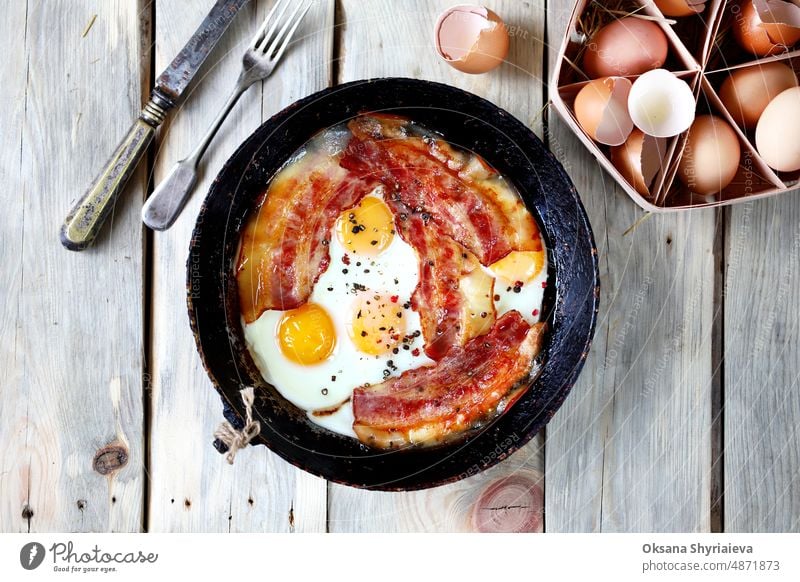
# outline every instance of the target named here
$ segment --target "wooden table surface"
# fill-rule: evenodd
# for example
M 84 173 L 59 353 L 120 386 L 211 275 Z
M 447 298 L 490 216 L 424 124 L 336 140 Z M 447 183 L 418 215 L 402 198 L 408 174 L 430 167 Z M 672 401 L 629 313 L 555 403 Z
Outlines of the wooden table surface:
M 6 3 L 0 29 L 4 49 L 0 65 L 0 172 L 3 194 L 0 288 L 0 531 L 469 531 L 488 521 L 503 529 L 542 524 L 545 531 L 798 531 L 800 514 L 800 198 L 794 193 L 722 209 L 653 216 L 626 232 L 643 215 L 552 112 L 547 112 L 545 82 L 572 8 L 572 0 L 486 0 L 514 28 L 508 63 L 485 76 L 462 75 L 438 60 L 430 43 L 435 16 L 454 0 L 319 0 L 301 29 L 302 41 L 294 45 L 273 77 L 244 96 L 207 153 L 197 193 L 175 226 L 165 233 L 147 233 L 138 219 L 142 201 L 173 164 L 191 150 L 228 94 L 238 72 L 240 54 L 272 1 L 253 0 L 244 8 L 212 56 L 184 106 L 172 114 L 94 249 L 71 254 L 59 245 L 58 228 L 72 201 L 86 188 L 144 103 L 154 78 L 185 43 L 212 4 L 212 0 L 31 0 Z M 294 468 L 263 447 L 248 447 L 230 467 L 210 444 L 222 409 L 196 354 L 185 308 L 185 264 L 191 229 L 204 191 L 230 153 L 265 119 L 290 102 L 331 84 L 378 76 L 405 76 L 442 81 L 484 96 L 516 115 L 547 142 L 576 183 L 592 222 L 600 254 L 602 297 L 597 334 L 581 378 L 552 422 L 529 445 L 489 471 L 448 486 L 414 493 L 365 492 L 327 482 Z M 517 502 L 494 503 L 481 494 L 511 474 L 528 490 Z M 540 493 L 545 494 L 543 519 L 529 519 Z

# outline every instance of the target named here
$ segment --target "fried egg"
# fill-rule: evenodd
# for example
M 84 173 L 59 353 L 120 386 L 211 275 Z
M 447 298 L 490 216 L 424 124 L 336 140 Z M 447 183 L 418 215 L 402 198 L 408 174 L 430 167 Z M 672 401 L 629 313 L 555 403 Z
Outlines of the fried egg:
M 418 283 L 417 252 L 395 233 L 393 215 L 382 199 L 382 190 L 378 188 L 363 199 L 359 205 L 342 213 L 333 229 L 329 247 L 330 264 L 317 282 L 307 303 L 293 310 L 267 310 L 254 322 L 244 326 L 246 343 L 262 375 L 288 401 L 306 411 L 312 421 L 336 432 L 354 436 L 348 401 L 355 387 L 382 381 L 410 369 L 434 363 L 425 354 L 419 316 L 411 307 L 411 297 Z
M 532 325 L 540 321 L 542 316 L 541 311 L 548 278 L 547 258 L 545 249 L 538 251 L 513 251 L 504 258 L 484 269 L 495 279 L 493 300 L 498 318 L 511 310 L 517 310 L 527 322 Z
M 548 266 L 546 246 L 540 232 L 538 241 L 532 247 L 538 246 L 539 250 L 513 251 L 494 263 L 469 274 L 461 279 L 460 286 L 469 307 L 470 317 L 466 323 L 472 331 L 471 336 L 480 335 L 488 332 L 495 319 L 512 310 L 518 311 L 529 325 L 533 325 L 542 319 L 542 306 L 548 278 Z M 500 176 L 490 174 L 486 177 L 476 176 L 475 180 L 494 192 L 497 201 L 508 210 L 522 203 L 519 194 L 505 179 Z M 486 314 L 494 314 L 494 317 L 482 317 Z
M 378 383 L 412 369 L 435 364 L 425 353 L 419 314 L 411 308 L 411 298 L 419 282 L 419 261 L 416 251 L 396 233 L 392 212 L 383 200 L 383 187 L 378 187 L 356 206 L 341 213 L 329 237 L 330 264 L 317 281 L 307 302 L 293 310 L 267 310 L 252 324 L 243 324 L 246 343 L 263 377 L 288 401 L 305 411 L 312 422 L 333 432 L 357 438 L 352 428 L 354 419 L 350 399 L 356 387 Z M 547 282 L 547 257 L 542 240 L 541 251 L 514 251 L 493 264 L 476 268 L 459 280 L 460 289 L 468 308 L 464 324 L 469 339 L 489 332 L 497 317 L 516 309 L 530 325 L 540 321 L 543 298 Z M 500 200 L 517 203 L 518 195 L 508 186 L 495 180 L 492 184 Z

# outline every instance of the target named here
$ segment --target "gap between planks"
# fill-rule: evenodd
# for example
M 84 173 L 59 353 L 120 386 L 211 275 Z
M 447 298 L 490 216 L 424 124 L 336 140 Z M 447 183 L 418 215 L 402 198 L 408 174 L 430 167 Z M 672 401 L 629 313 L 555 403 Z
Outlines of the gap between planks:
M 153 232 L 142 223 L 143 235 L 143 333 L 144 343 L 142 387 L 144 444 L 143 459 L 144 466 L 142 532 L 149 532 L 149 526 L 151 487 L 151 435 L 152 409 L 151 364 L 153 357 L 153 337 L 152 314 L 154 266 L 153 255 Z M 139 0 L 141 20 L 141 38 L 147 49 L 142 51 L 147 60 L 148 71 L 146 84 L 142 83 L 142 106 L 146 103 L 155 84 L 156 74 L 156 52 L 155 48 L 156 14 L 156 0 Z M 151 195 L 155 186 L 153 178 L 157 140 L 152 140 L 146 156 L 143 162 L 146 166 L 145 200 Z
M 714 295 L 712 333 L 712 375 L 711 398 L 711 446 L 710 529 L 712 533 L 724 533 L 724 389 L 725 375 L 724 364 L 725 342 L 725 298 L 724 289 L 725 273 L 726 225 L 729 219 L 729 208 L 724 207 L 717 210 L 716 228 L 714 246 L 715 267 L 714 280 Z

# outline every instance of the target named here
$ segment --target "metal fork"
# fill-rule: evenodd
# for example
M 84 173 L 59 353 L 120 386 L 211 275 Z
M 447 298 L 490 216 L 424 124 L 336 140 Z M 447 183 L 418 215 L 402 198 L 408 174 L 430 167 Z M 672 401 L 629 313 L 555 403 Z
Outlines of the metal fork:
M 198 165 L 207 148 L 229 113 L 243 93 L 253 84 L 268 77 L 279 62 L 300 23 L 315 0 L 278 0 L 265 19 L 243 56 L 242 68 L 234 89 L 221 111 L 211 125 L 202 141 L 190 155 L 176 164 L 165 179 L 158 185 L 146 202 L 142 210 L 142 220 L 150 228 L 156 230 L 166 230 L 172 225 L 187 201 L 196 182 Z M 295 8 L 287 15 L 290 5 L 294 2 Z

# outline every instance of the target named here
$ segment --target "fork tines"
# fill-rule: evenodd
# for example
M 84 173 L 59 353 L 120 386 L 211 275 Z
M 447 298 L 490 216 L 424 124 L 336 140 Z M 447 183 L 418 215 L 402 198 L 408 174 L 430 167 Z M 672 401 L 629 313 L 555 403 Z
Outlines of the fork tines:
M 251 48 L 261 53 L 271 60 L 278 60 L 286 49 L 300 23 L 313 4 L 315 0 L 277 0 L 251 42 Z M 287 15 L 288 10 L 294 3 L 294 9 Z

